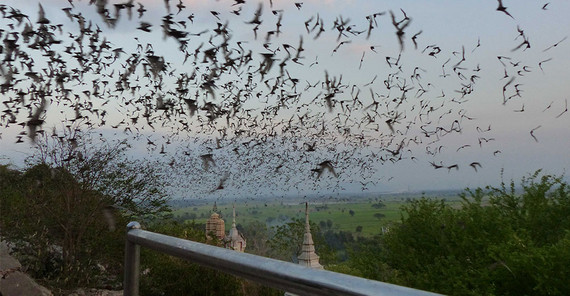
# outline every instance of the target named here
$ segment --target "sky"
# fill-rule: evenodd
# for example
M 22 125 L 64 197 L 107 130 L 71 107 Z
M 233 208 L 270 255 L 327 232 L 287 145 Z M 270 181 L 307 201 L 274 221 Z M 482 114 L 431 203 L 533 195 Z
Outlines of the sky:
M 179 197 L 211 197 L 276 195 L 337 195 L 367 192 L 397 192 L 472 188 L 499 184 L 503 175 L 504 181 L 517 180 L 541 168 L 547 174 L 562 175 L 570 168 L 570 113 L 565 112 L 570 95 L 570 40 L 565 40 L 570 33 L 570 1 L 503 1 L 511 16 L 497 10 L 497 1 L 305 1 L 297 8 L 294 1 L 267 1 L 233 5 L 235 1 L 183 1 L 184 7 L 179 14 L 174 0 L 170 8 L 174 19 L 186 21 L 173 26 L 180 30 L 202 35 L 189 37 L 188 52 L 193 52 L 202 43 L 202 51 L 223 40 L 212 33 L 214 27 L 228 23 L 232 55 L 238 56 L 237 43 L 254 52 L 252 64 L 236 71 L 223 72 L 216 80 L 215 96 L 199 86 L 204 80 L 195 83 L 188 93 L 196 92 L 200 108 L 211 102 L 221 106 L 236 94 L 238 88 L 247 89 L 249 72 L 256 87 L 240 106 L 240 114 L 257 114 L 256 125 L 232 118 L 233 125 L 223 129 L 225 120 L 219 119 L 213 127 L 203 128 L 204 108 L 194 117 L 179 115 L 190 126 L 184 130 L 174 119 L 151 127 L 139 123 L 131 126 L 136 133 L 122 132 L 121 121 L 140 113 L 135 109 L 137 97 L 149 96 L 150 87 L 143 86 L 131 94 L 110 92 L 107 104 L 81 95 L 106 78 L 113 80 L 126 69 L 129 53 L 138 51 L 137 43 L 165 58 L 174 74 L 161 76 L 160 91 L 168 100 L 176 86 L 174 77 L 181 73 L 198 73 L 198 80 L 213 73 L 202 53 L 186 62 L 176 39 L 164 36 L 160 26 L 162 17 L 167 13 L 163 1 L 140 1 L 147 11 L 141 19 L 134 11 L 131 21 L 124 13 L 114 29 L 107 28 L 88 1 L 74 1 L 74 10 L 101 27 L 102 33 L 114 48 L 122 48 L 125 53 L 110 68 L 85 74 L 85 83 L 69 83 L 81 102 L 92 100 L 97 107 L 108 110 L 107 123 L 93 128 L 108 139 L 126 137 L 134 143 L 133 157 L 159 159 L 176 164 L 180 171 L 171 173 L 185 185 L 175 194 Z M 29 135 L 22 135 L 25 143 L 15 143 L 19 134 L 27 129 L 0 120 L 0 162 L 22 167 L 24 157 L 32 152 Z M 298 79 L 297 85 L 281 77 L 277 64 L 261 76 L 264 61 L 261 54 L 275 50 L 273 57 L 278 64 L 286 55 L 284 44 L 289 45 L 294 56 L 302 38 L 304 50 L 298 64 L 288 60 L 286 76 Z M 45 119 L 43 129 L 65 129 L 65 123 L 74 116 L 73 106 L 52 103 L 42 115 Z M 62 24 L 63 31 L 77 33 L 77 24 L 72 24 L 61 9 L 70 5 L 65 1 L 40 1 L 52 24 Z M 30 16 L 31 23 L 37 21 L 38 1 L 7 0 L 4 5 L 16 7 Z M 325 75 L 340 82 L 330 106 L 323 97 L 331 91 L 324 86 Z M 258 7 L 262 8 L 261 23 L 256 39 L 250 23 Z M 266 40 L 266 33 L 274 29 L 280 14 L 283 20 L 280 35 Z M 214 154 L 216 167 L 206 170 L 200 155 Z M 398 42 L 391 12 L 400 28 L 404 27 L 403 46 Z M 5 18 L 0 24 L 5 39 L 8 31 L 21 31 L 23 27 L 10 28 Z M 315 30 L 308 32 L 320 18 L 325 30 L 317 39 Z M 294 117 L 298 128 L 292 131 L 283 131 L 286 121 Z M 141 21 L 153 24 L 151 34 L 137 29 Z M 253 131 L 248 137 L 239 137 L 235 131 L 245 127 Z M 318 166 L 328 160 L 335 167 L 335 174 Z M 334 24 L 335 20 L 356 32 L 340 31 Z M 278 102 L 287 94 L 296 96 L 296 101 Z M 335 128 L 335 124 L 351 130 L 347 136 Z M 385 122 L 396 116 L 393 132 Z M 271 85 L 278 83 L 281 92 L 270 93 Z M 17 95 L 8 92 L 0 95 L 3 101 Z M 247 147 L 247 152 L 237 153 L 236 147 Z M 391 151 L 398 150 L 395 159 L 389 159 Z M 319 126 L 326 126 L 327 133 L 319 133 Z M 108 1 L 108 9 L 121 1 Z M 18 122 L 27 121 L 25 114 L 18 117 Z M 305 113 L 307 122 L 296 122 Z M 61 34 L 64 44 L 72 40 Z M 232 87 L 222 88 L 230 81 L 235 81 Z M 268 119 L 269 110 L 278 110 Z M 54 50 L 62 51 L 64 47 L 53 46 Z M 369 25 L 374 27 L 367 39 Z M 417 48 L 411 38 L 416 35 Z M 371 104 L 380 100 L 379 108 Z

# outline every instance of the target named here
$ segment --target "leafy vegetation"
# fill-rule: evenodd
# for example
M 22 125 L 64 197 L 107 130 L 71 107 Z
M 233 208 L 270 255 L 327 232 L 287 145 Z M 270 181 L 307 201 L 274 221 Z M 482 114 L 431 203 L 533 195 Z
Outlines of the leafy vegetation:
M 126 155 L 128 147 L 124 142 L 102 144 L 98 146 L 90 146 L 88 140 L 75 133 L 73 141 L 59 141 L 48 136 L 39 139 L 34 156 L 28 159 L 28 167 L 23 171 L 15 171 L 3 165 L 0 170 L 0 195 L 2 196 L 0 226 L 3 236 L 16 244 L 16 249 L 28 270 L 34 277 L 46 280 L 48 284 L 59 287 L 88 286 L 104 286 L 119 287 L 124 243 L 124 232 L 122 226 L 130 219 L 148 220 L 168 213 L 167 199 L 162 190 L 164 185 L 155 170 L 143 163 L 129 160 Z
M 570 192 L 567 184 L 559 177 L 542 175 L 538 172 L 522 180 L 522 193 L 516 193 L 514 182 L 484 189 L 468 190 L 462 195 L 463 207 L 455 208 L 441 200 L 423 198 L 415 200 L 404 206 L 400 225 L 392 228 L 386 235 L 373 239 L 369 242 L 359 242 L 352 250 L 350 260 L 337 270 L 349 272 L 366 277 L 446 294 L 463 295 L 568 295 L 570 291 L 568 284 L 570 273 L 570 221 Z

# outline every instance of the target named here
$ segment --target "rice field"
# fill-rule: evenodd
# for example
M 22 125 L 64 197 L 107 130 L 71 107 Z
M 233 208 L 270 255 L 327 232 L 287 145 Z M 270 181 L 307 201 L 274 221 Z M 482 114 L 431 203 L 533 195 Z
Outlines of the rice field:
M 386 199 L 375 199 L 369 198 L 348 202 L 333 202 L 329 203 L 323 202 L 309 204 L 310 221 L 319 225 L 327 225 L 335 231 L 348 231 L 358 235 L 371 236 L 381 233 L 382 227 L 400 220 L 402 214 L 401 207 L 406 204 L 408 198 Z M 304 219 L 305 204 L 301 202 L 290 202 L 278 201 L 270 202 L 261 201 L 245 203 L 241 202 L 236 203 L 236 224 L 247 225 L 255 221 L 261 222 L 271 227 L 289 222 L 294 219 Z M 213 203 L 173 209 L 174 216 L 183 220 L 193 220 L 197 223 L 205 223 L 212 212 Z M 226 230 L 230 229 L 232 222 L 232 203 L 218 203 L 217 208 L 225 222 Z M 447 202 L 459 205 L 458 198 L 447 198 Z

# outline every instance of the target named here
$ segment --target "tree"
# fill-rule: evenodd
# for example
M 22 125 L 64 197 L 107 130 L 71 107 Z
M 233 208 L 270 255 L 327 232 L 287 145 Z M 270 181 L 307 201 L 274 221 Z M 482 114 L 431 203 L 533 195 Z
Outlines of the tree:
M 10 183 L 2 181 L 2 191 L 10 194 L 9 203 L 2 204 L 2 229 L 8 229 L 3 235 L 13 240 L 24 242 L 39 264 L 33 264 L 41 277 L 54 280 L 59 285 L 92 284 L 102 270 L 92 270 L 97 263 L 115 275 L 120 272 L 122 243 L 124 234 L 122 227 L 129 219 L 149 220 L 168 213 L 167 199 L 163 192 L 164 186 L 163 180 L 155 167 L 129 160 L 126 156 L 128 146 L 125 142 L 99 144 L 99 146 L 91 146 L 87 135 L 76 133 L 59 138 L 55 135 L 38 138 L 36 149 L 37 153 L 28 159 L 28 167 L 23 173 L 11 171 L 2 166 L 2 175 L 7 176 Z
M 146 216 L 164 213 L 168 210 L 166 203 L 168 196 L 165 189 L 168 185 L 167 177 L 164 173 L 165 164 L 157 161 L 130 159 L 127 154 L 131 145 L 125 140 L 108 140 L 91 132 L 74 129 L 59 134 L 55 133 L 39 137 L 34 154 L 26 160 L 29 166 L 45 164 L 50 167 L 67 171 L 78 183 L 82 190 L 90 190 L 95 191 L 109 198 L 103 206 L 111 206 L 121 210 L 132 217 L 142 218 Z
M 247 239 L 247 247 L 246 252 L 262 256 L 268 257 L 271 252 L 270 247 L 268 243 L 270 236 L 270 229 L 268 229 L 267 224 L 259 221 L 254 221 L 249 223 L 245 226 L 243 230 L 243 234 Z
M 270 257 L 285 261 L 296 262 L 302 246 L 305 230 L 305 221 L 302 219 L 294 219 L 293 221 L 285 224 L 273 227 L 273 235 L 269 238 L 268 244 L 271 249 Z M 335 262 L 335 255 L 333 250 L 328 245 L 317 224 L 315 223 L 310 223 L 310 226 L 313 240 L 315 245 L 315 249 L 320 258 L 320 262 L 323 266 L 329 263 Z
M 378 202 L 371 205 L 372 207 L 377 209 L 384 208 L 386 206 L 382 201 L 378 201 Z
M 570 242 L 570 220 L 567 214 L 570 210 L 570 191 L 568 185 L 561 178 L 548 175 L 541 176 L 539 171 L 521 181 L 522 193 L 516 192 L 514 182 L 496 187 L 466 191 L 462 196 L 463 204 L 460 209 L 453 208 L 441 200 L 423 199 L 415 200 L 405 206 L 401 224 L 392 228 L 380 241 L 380 260 L 394 270 L 383 270 L 383 274 L 366 274 L 376 279 L 388 276 L 393 282 L 418 288 L 448 294 L 477 295 L 491 294 L 508 295 L 567 295 L 570 291 L 565 281 L 570 273 L 569 249 L 564 249 Z M 366 269 L 366 263 L 360 267 Z
M 395 276 L 395 274 L 388 264 L 385 261 L 383 253 L 385 250 L 382 245 L 381 238 L 377 236 L 370 238 L 359 236 L 355 242 L 348 244 L 346 249 L 348 260 L 332 267 L 332 271 L 350 274 L 356 276 L 372 279 L 380 281 L 401 284 Z
M 381 213 L 375 213 L 373 216 L 378 219 L 381 219 L 385 217 L 385 214 Z
M 331 261 L 331 263 L 341 262 L 346 260 L 346 248 L 350 245 L 355 242 L 352 232 L 346 231 L 340 231 L 336 232 L 331 229 L 328 229 L 322 233 L 323 236 L 327 245 L 334 253 L 336 261 Z

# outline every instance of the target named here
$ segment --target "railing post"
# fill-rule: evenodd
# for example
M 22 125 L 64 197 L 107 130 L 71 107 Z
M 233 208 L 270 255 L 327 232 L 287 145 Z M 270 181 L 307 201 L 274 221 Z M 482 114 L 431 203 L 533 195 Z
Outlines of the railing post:
M 124 296 L 139 296 L 139 287 L 140 265 L 140 246 L 135 243 L 131 242 L 128 238 L 128 234 L 129 230 L 134 229 L 141 229 L 140 223 L 134 221 L 127 224 L 126 231 L 125 257 L 124 268 L 124 283 L 123 281 Z

